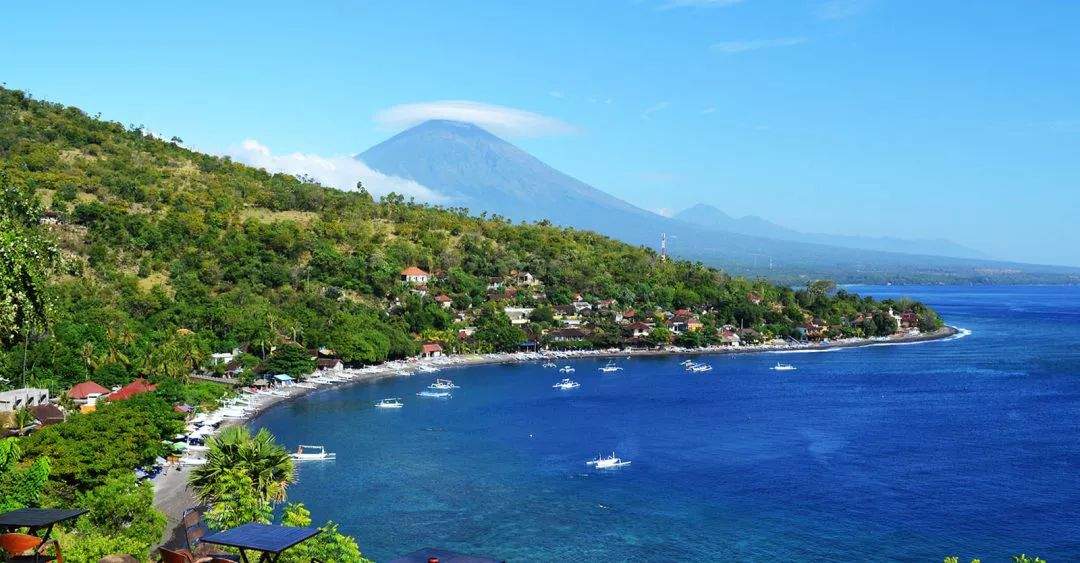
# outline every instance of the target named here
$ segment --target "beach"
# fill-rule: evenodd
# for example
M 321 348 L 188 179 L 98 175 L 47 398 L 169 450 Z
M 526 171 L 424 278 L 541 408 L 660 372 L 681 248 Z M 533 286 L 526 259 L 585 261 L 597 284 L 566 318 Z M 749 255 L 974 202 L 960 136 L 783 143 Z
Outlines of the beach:
M 245 404 L 243 411 L 227 418 L 217 417 L 212 413 L 200 416 L 207 424 L 198 427 L 207 429 L 201 436 L 212 435 L 211 425 L 218 429 L 246 423 L 270 407 L 305 396 L 315 391 L 331 389 L 393 377 L 404 377 L 424 373 L 435 373 L 438 369 L 481 365 L 532 362 L 582 358 L 605 358 L 685 355 L 721 355 L 812 352 L 856 347 L 913 344 L 963 336 L 967 332 L 949 325 L 932 333 L 907 334 L 884 338 L 835 340 L 827 342 L 770 344 L 739 346 L 718 346 L 690 349 L 669 346 L 661 349 L 614 349 L 556 352 L 502 353 L 453 355 L 430 358 L 402 360 L 356 369 L 314 373 L 305 380 L 321 382 L 317 384 L 296 384 L 275 389 L 274 394 L 244 394 L 252 401 Z M 168 522 L 163 543 L 184 542 L 179 522 L 185 509 L 195 506 L 195 500 L 186 485 L 188 473 L 194 465 L 168 465 L 153 481 L 155 493 L 155 506 L 165 514 Z

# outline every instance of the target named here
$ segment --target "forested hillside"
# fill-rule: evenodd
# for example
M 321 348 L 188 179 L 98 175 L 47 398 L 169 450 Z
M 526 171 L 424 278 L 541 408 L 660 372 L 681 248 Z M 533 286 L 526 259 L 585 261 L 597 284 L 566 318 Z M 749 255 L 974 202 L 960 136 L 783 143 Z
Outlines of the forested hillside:
M 414 204 L 392 194 L 377 201 L 364 191 L 342 192 L 287 175 L 273 174 L 182 148 L 180 139 L 157 139 L 140 129 L 92 118 L 78 109 L 34 100 L 19 91 L 0 89 L 0 169 L 7 219 L 60 248 L 63 262 L 30 264 L 28 276 L 11 275 L 20 257 L 8 249 L 0 291 L 8 303 L 4 316 L 2 375 L 13 383 L 22 379 L 58 389 L 91 376 L 102 385 L 120 384 L 142 374 L 153 379 L 184 375 L 204 363 L 211 352 L 246 346 L 254 363 L 282 344 L 332 348 L 349 363 L 369 363 L 416 354 L 421 337 L 454 340 L 459 328 L 469 323 L 479 330 L 465 342 L 452 343 L 476 351 L 511 348 L 524 335 L 539 336 L 554 325 L 541 315 L 522 329 L 511 327 L 501 309 L 506 304 L 556 306 L 576 300 L 615 300 L 621 307 L 647 313 L 685 309 L 701 315 L 712 335 L 725 323 L 774 336 L 788 335 L 813 318 L 826 322 L 836 334 L 871 335 L 892 331 L 884 312 L 892 306 L 915 312 L 927 326 L 939 322 L 932 312 L 915 303 L 881 304 L 820 286 L 800 291 L 732 277 L 697 263 L 661 260 L 655 253 L 588 232 L 553 227 L 545 223 L 513 224 L 497 217 L 470 217 L 465 211 Z M 38 267 L 50 278 L 42 316 L 24 314 L 13 296 Z M 527 271 L 542 283 L 543 293 L 519 292 L 492 298 L 488 283 Z M 412 265 L 437 274 L 422 293 L 400 281 L 400 270 Z M 453 308 L 443 308 L 431 298 L 438 293 L 451 297 Z M 594 334 L 611 336 L 618 328 L 598 322 Z

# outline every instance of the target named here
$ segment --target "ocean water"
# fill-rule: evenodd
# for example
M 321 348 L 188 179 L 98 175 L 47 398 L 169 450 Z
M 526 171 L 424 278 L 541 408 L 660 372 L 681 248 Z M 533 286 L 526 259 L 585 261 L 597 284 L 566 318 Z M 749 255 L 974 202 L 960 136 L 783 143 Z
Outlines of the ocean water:
M 550 387 L 563 376 L 539 365 L 484 366 L 442 371 L 461 386 L 448 401 L 415 396 L 435 375 L 421 375 L 320 392 L 263 413 L 252 425 L 271 429 L 285 445 L 324 444 L 339 455 L 337 461 L 303 463 L 289 499 L 306 502 L 317 520 L 333 519 L 357 539 L 366 555 L 382 560 L 429 545 L 517 561 L 894 561 L 937 561 L 949 554 L 1000 561 L 1015 553 L 1039 554 L 1051 561 L 1080 561 L 1080 287 L 859 287 L 858 291 L 884 297 L 908 295 L 935 305 L 950 324 L 971 330 L 970 336 L 949 341 L 799 354 L 721 355 L 708 357 L 712 373 L 688 374 L 677 364 L 682 358 L 620 360 L 624 372 L 600 374 L 601 361 L 572 360 L 581 389 L 557 392 Z M 585 460 L 613 450 L 633 464 L 601 473 L 586 467 Z M 376 410 L 372 402 L 388 396 L 404 397 L 404 409 Z M 795 364 L 797 372 L 770 372 L 777 360 Z

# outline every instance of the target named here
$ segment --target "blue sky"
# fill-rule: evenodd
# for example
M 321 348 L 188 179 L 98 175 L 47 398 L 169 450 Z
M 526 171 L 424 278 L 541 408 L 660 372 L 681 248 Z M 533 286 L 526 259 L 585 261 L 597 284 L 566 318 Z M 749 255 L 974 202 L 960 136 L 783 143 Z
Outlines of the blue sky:
M 1080 2 L 951 2 L 868 0 L 628 0 L 604 2 L 487 3 L 326 2 L 116 3 L 67 3 L 57 8 L 8 5 L 0 22 L 0 81 L 40 97 L 78 106 L 112 120 L 140 124 L 201 150 L 230 154 L 248 139 L 273 156 L 299 152 L 326 158 L 357 153 L 384 139 L 412 117 L 446 110 L 445 100 L 466 102 L 503 135 L 560 170 L 651 210 L 677 210 L 704 201 L 735 215 L 756 214 L 797 229 L 830 233 L 950 238 L 1004 259 L 1080 265 L 1080 233 L 1075 216 L 1080 206 L 1080 92 Z

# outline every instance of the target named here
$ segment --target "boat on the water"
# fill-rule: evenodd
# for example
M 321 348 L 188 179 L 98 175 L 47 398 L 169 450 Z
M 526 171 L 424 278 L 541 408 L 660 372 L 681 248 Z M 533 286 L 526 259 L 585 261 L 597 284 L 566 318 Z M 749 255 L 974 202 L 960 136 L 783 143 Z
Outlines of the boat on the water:
M 576 370 L 572 366 L 566 365 L 559 369 L 559 372 L 564 373 L 572 373 Z
M 289 456 L 294 460 L 299 461 L 307 461 L 330 460 L 336 459 L 336 454 L 331 452 L 327 452 L 324 446 L 306 445 L 299 445 L 296 451 Z
M 453 381 L 448 379 L 438 379 L 430 385 L 429 384 L 429 389 L 436 390 L 450 390 L 459 388 L 459 386 L 455 385 Z
M 711 365 L 705 364 L 695 364 L 688 367 L 688 371 L 695 373 L 700 373 L 709 372 L 713 369 Z
M 452 396 L 450 392 L 446 391 L 424 390 L 417 393 L 417 396 L 423 397 L 434 398 L 449 398 Z
M 609 456 L 605 457 L 602 455 L 593 460 L 587 461 L 586 464 L 594 467 L 597 469 L 610 469 L 625 466 L 631 464 L 631 461 L 627 460 L 623 460 L 613 453 Z
M 599 368 L 599 371 L 605 373 L 610 373 L 619 371 L 623 370 L 623 368 L 614 364 L 614 362 L 609 361 L 607 364 Z
M 782 363 L 778 363 L 774 366 L 769 369 L 776 371 L 793 371 L 797 369 L 796 367 L 790 364 Z
M 556 366 L 558 365 L 553 362 L 546 362 L 542 364 L 543 369 L 544 368 L 553 368 L 558 367 Z
M 376 408 L 391 409 L 398 409 L 403 408 L 403 401 L 399 398 L 384 398 L 375 404 Z
M 573 389 L 580 388 L 581 384 L 568 378 L 564 378 L 559 382 L 554 384 L 553 388 L 561 390 L 568 390 Z

